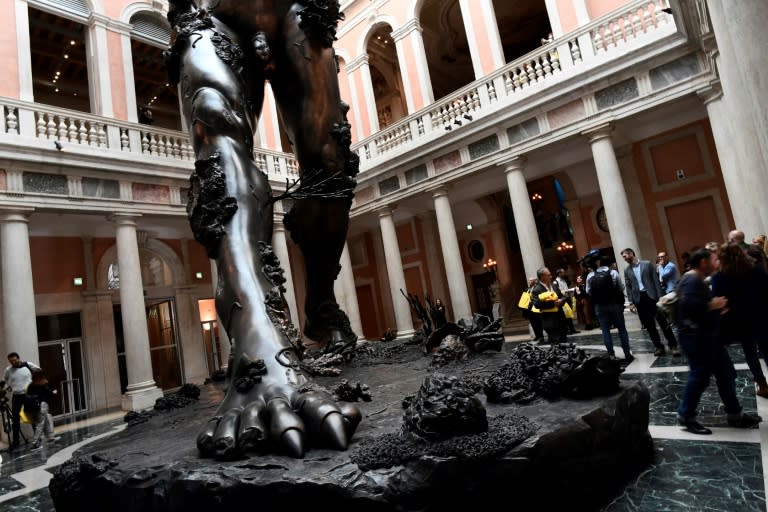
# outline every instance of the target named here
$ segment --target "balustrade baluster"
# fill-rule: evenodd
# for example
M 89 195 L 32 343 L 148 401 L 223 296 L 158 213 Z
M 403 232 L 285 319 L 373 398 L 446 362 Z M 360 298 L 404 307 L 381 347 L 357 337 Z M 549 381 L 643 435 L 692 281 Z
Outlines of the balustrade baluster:
M 656 22 L 656 26 L 660 26 L 663 23 L 668 23 L 668 16 L 664 13 L 662 9 L 666 7 L 665 0 L 659 0 L 658 4 L 653 3 L 654 9 L 654 13 Z
M 69 142 L 73 143 L 77 143 L 78 129 L 77 130 L 76 120 L 70 117 L 67 118 L 68 130 L 68 138 Z
M 625 42 L 622 30 L 618 19 L 613 22 L 613 27 L 612 34 L 614 41 L 614 43 L 617 47 L 621 43 Z
M 121 150 L 124 151 L 129 151 L 130 149 L 130 142 L 127 129 L 120 128 L 120 132 Z
M 67 141 L 67 127 L 64 116 L 58 116 L 58 120 L 59 122 L 57 128 L 57 138 L 62 141 Z
M 86 128 L 84 120 L 78 120 L 78 134 L 79 144 L 86 145 L 88 141 L 88 132 Z
M 487 82 L 487 86 L 488 94 L 490 101 L 494 101 L 498 98 L 497 97 L 496 89 L 493 83 L 493 80 Z
M 6 128 L 8 133 L 14 133 L 19 134 L 18 125 L 18 120 L 15 114 L 15 107 L 7 107 L 8 112 L 6 116 Z
M 142 139 L 141 137 L 142 154 L 143 153 L 147 153 L 149 149 L 149 140 L 147 134 L 147 132 L 141 132 Z
M 107 147 L 107 137 L 105 127 L 103 123 L 97 123 L 97 127 L 98 145 L 100 147 Z
M 537 58 L 534 62 L 534 69 L 536 77 L 536 81 L 538 82 L 542 80 L 544 75 L 544 72 L 541 64 L 540 59 Z
M 520 74 L 519 69 L 515 69 L 512 71 L 513 75 L 513 84 L 514 88 L 513 91 L 516 92 L 522 89 L 522 83 Z
M 552 75 L 552 66 L 550 63 L 548 54 L 546 54 L 542 57 L 543 67 L 544 77 L 548 77 Z
M 608 50 L 610 45 L 615 43 L 610 26 L 607 24 L 603 26 L 603 39 L 604 45 L 606 50 Z
M 505 80 L 504 80 L 506 91 L 508 95 L 514 91 L 514 82 L 512 78 L 514 73 L 515 72 L 511 71 L 504 74 L 504 76 Z
M 176 138 L 173 139 L 172 151 L 173 157 L 177 159 L 180 157 L 180 147 L 178 142 Z
M 551 51 L 549 56 L 551 64 L 552 69 L 552 73 L 554 74 L 561 70 L 560 60 L 559 56 L 559 52 L 556 50 Z
M 56 136 L 56 131 L 57 127 L 54 119 L 54 115 L 49 113 L 46 117 L 47 118 L 46 127 L 47 139 L 54 139 Z
M 418 132 L 419 135 L 423 135 L 425 132 L 423 118 L 419 117 L 416 122 L 417 122 L 417 126 Z
M 653 19 L 648 5 L 642 7 L 642 17 L 645 33 L 649 32 L 654 26 Z
M 157 156 L 157 150 L 158 148 L 156 136 L 154 133 L 150 133 L 149 146 L 149 151 L 151 155 L 156 156 Z
M 643 27 L 642 22 L 636 11 L 632 13 L 632 22 L 633 30 L 635 37 L 643 31 Z
M 37 134 L 38 138 L 44 138 L 46 131 L 46 124 L 43 112 L 37 112 L 37 116 L 38 116 L 36 124 L 37 126 Z
M 94 146 L 98 145 L 98 133 L 95 127 L 95 123 L 91 121 L 89 122 L 88 137 L 88 143 L 90 146 Z
M 158 140 L 157 144 L 158 152 L 158 156 L 165 157 L 166 155 L 166 148 L 165 137 L 162 135 L 158 135 Z

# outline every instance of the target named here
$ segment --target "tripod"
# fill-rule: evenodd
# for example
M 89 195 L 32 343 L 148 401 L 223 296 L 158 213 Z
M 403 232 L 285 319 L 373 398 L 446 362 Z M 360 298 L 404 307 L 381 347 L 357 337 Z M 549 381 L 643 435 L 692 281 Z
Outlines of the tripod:
M 0 419 L 2 422 L 2 428 L 8 437 L 9 443 L 9 451 L 11 450 L 13 445 L 12 434 L 12 413 L 7 396 L 3 396 L 0 400 Z M 21 425 L 19 425 L 19 434 L 24 441 L 25 445 L 29 443 L 21 428 Z

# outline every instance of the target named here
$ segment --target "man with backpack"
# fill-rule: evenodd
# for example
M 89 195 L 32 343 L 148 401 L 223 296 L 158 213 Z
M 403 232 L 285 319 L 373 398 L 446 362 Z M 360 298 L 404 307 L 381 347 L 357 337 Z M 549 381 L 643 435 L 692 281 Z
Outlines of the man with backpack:
M 36 370 L 40 370 L 40 367 L 30 362 L 22 360 L 17 352 L 11 352 L 8 356 L 9 365 L 5 370 L 4 377 L 7 387 L 13 392 L 12 409 L 12 438 L 9 450 L 19 447 L 20 417 L 20 412 L 26 400 L 26 387 L 32 382 L 32 372 Z
M 624 287 L 618 272 L 609 268 L 607 259 L 602 257 L 598 260 L 597 268 L 588 274 L 586 282 L 586 292 L 593 302 L 601 329 L 604 343 L 610 357 L 615 358 L 611 329 L 612 326 L 616 326 L 618 330 L 622 348 L 624 352 L 625 361 L 629 363 L 634 359 L 631 353 L 628 333 L 626 329 L 623 313 L 624 305 Z

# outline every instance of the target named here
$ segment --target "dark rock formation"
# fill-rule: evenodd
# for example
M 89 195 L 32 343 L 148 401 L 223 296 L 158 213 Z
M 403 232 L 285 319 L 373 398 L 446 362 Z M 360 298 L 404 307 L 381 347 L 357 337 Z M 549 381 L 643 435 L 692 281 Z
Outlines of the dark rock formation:
M 335 400 L 346 402 L 356 402 L 360 400 L 367 402 L 371 401 L 372 397 L 368 386 L 357 381 L 353 386 L 347 379 L 342 379 L 339 385 L 332 389 L 332 393 Z
M 469 356 L 469 352 L 466 346 L 457 335 L 448 335 L 443 338 L 437 349 L 433 354 L 432 359 L 432 365 L 438 367 L 444 366 L 454 361 L 465 361 Z
M 502 319 L 498 319 L 493 321 L 487 316 L 475 313 L 470 322 L 466 322 L 465 319 L 460 319 L 458 324 L 462 331 L 461 337 L 470 350 L 477 352 L 483 352 L 487 350 L 500 351 L 504 342 L 504 338 L 501 328 Z
M 204 386 L 200 398 L 184 408 L 159 413 L 141 424 L 81 448 L 73 459 L 58 469 L 49 487 L 58 512 L 101 510 L 112 512 L 229 512 L 247 507 L 263 510 L 288 510 L 332 508 L 333 512 L 482 510 L 598 510 L 619 493 L 626 480 L 641 470 L 652 454 L 648 425 L 649 394 L 641 383 L 622 379 L 619 389 L 605 397 L 548 401 L 540 398 L 527 405 L 484 402 L 484 394 L 475 396 L 486 409 L 488 430 L 429 442 L 403 431 L 402 397 L 416 394 L 430 368 L 430 358 L 424 358 L 420 347 L 394 343 L 382 347 L 403 347 L 386 358 L 358 357 L 344 366 L 345 377 L 351 382 L 366 381 L 376 401 L 357 403 L 364 417 L 346 452 L 314 448 L 301 460 L 274 454 L 261 454 L 230 461 L 201 459 L 188 441 L 208 420 L 223 395 L 222 384 Z M 494 353 L 480 353 L 450 367 L 462 387 L 476 394 L 482 382 L 508 361 Z M 328 390 L 338 385 L 338 378 L 316 377 Z M 501 350 L 514 351 L 509 343 Z

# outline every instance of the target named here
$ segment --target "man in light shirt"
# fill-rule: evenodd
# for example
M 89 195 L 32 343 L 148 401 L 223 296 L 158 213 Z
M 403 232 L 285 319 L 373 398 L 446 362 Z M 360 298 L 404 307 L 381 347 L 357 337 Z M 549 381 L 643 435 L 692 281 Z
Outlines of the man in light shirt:
M 662 251 L 658 253 L 657 260 L 657 269 L 661 285 L 662 291 L 665 294 L 669 293 L 675 290 L 675 287 L 679 278 L 679 272 L 677 267 L 674 263 L 670 261 L 666 253 Z
M 42 369 L 33 363 L 26 361 L 22 361 L 18 353 L 13 352 L 8 355 L 8 360 L 10 364 L 5 370 L 4 379 L 6 386 L 12 393 L 12 438 L 10 449 L 18 447 L 19 443 L 20 421 L 20 412 L 25 401 L 26 387 L 32 382 L 32 371 Z

